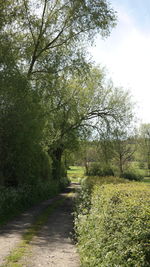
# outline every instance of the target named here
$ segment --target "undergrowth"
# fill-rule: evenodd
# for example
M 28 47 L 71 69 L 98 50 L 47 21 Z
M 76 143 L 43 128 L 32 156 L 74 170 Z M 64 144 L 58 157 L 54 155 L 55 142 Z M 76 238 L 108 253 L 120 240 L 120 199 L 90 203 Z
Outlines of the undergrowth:
M 2 225 L 8 221 L 28 208 L 29 208 L 34 205 L 39 203 L 44 200 L 48 199 L 54 196 L 59 193 L 62 189 L 68 185 L 68 179 L 64 179 L 59 182 L 52 180 L 48 182 L 42 182 L 35 185 L 24 185 L 20 187 L 15 188 L 11 187 L 0 187 L 0 225 Z

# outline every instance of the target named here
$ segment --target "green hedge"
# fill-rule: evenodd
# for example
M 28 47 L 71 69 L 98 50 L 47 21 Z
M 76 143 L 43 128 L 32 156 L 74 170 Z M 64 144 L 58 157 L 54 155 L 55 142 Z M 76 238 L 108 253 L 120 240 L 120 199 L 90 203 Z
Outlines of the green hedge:
M 102 267 L 129 267 L 146 267 L 150 266 L 150 188 L 147 186 L 140 183 L 130 182 L 132 183 L 121 184 L 115 185 L 111 184 L 100 186 L 95 186 L 92 197 L 91 207 L 87 213 L 81 212 L 76 218 L 75 225 L 78 241 L 78 247 L 81 257 L 82 266 L 95 267 L 93 266 Z
M 123 173 L 122 176 L 122 177 L 131 181 L 141 181 L 145 178 L 137 172 L 133 171 L 127 171 Z
M 90 176 L 81 180 L 81 189 L 79 189 L 78 195 L 76 199 L 75 210 L 75 217 L 78 217 L 79 214 L 86 214 L 89 212 L 91 205 L 91 198 L 93 190 L 93 188 L 95 185 L 100 186 L 106 184 L 113 184 L 126 183 L 130 182 L 125 179 L 118 177 L 111 176 L 105 177 L 94 176 Z

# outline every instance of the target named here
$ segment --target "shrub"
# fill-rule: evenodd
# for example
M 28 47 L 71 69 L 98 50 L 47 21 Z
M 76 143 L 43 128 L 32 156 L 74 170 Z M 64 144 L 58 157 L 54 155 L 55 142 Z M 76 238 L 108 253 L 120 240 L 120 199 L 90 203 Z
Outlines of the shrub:
M 98 163 L 93 163 L 89 168 L 87 175 L 90 176 L 114 176 L 114 173 L 111 167 L 109 166 L 102 166 Z
M 140 163 L 138 164 L 140 169 L 144 169 L 145 167 L 145 163 L 141 161 L 142 162 L 138 162 Z
M 124 172 L 122 175 L 122 177 L 131 181 L 142 181 L 144 177 L 138 173 L 131 171 L 127 171 L 129 172 Z
M 81 180 L 81 189 L 79 189 L 76 199 L 75 208 L 75 212 L 74 212 L 76 223 L 78 220 L 78 216 L 81 216 L 89 213 L 91 206 L 91 198 L 93 190 L 93 188 L 96 184 L 99 187 L 105 184 L 113 184 L 128 183 L 128 181 L 124 179 L 119 177 L 115 177 L 111 176 L 105 177 L 89 176 L 91 177 L 87 177 Z M 76 224 L 75 227 L 76 229 Z
M 44 183 L 40 182 L 38 184 L 34 185 L 24 185 L 17 188 L 9 187 L 0 187 L 1 194 L 0 195 L 0 224 L 2 224 L 15 216 L 26 209 L 40 202 L 40 201 L 48 199 L 53 196 L 57 194 L 60 190 L 60 185 L 58 182 L 54 181 L 50 181 L 46 182 L 46 180 Z
M 81 257 L 82 266 L 94 267 L 92 266 L 105 267 L 109 266 L 112 267 L 116 266 L 125 267 L 131 266 L 140 267 L 146 267 L 150 266 L 150 194 L 149 187 L 141 184 L 142 183 L 126 183 L 126 184 L 95 186 L 92 196 L 91 208 L 88 214 L 79 214 L 75 221 L 78 240 L 78 246 Z
M 59 182 L 60 189 L 62 190 L 70 184 L 70 181 L 68 177 L 62 177 Z

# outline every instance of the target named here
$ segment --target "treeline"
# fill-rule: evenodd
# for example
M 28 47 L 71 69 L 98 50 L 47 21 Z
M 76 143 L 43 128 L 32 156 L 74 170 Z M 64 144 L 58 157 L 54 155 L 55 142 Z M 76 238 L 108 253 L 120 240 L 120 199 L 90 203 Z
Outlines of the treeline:
M 72 152 L 68 158 L 68 165 L 77 165 L 84 166 L 86 175 L 91 176 L 105 176 L 109 175 L 122 177 L 126 178 L 130 180 L 140 180 L 145 177 L 149 177 L 150 173 L 150 124 L 142 124 L 136 128 L 132 123 L 132 119 L 130 124 L 121 127 L 121 129 L 119 125 L 112 125 L 108 127 L 104 127 L 105 124 L 103 123 L 100 128 L 96 135 L 90 135 L 88 139 L 81 140 L 77 151 Z

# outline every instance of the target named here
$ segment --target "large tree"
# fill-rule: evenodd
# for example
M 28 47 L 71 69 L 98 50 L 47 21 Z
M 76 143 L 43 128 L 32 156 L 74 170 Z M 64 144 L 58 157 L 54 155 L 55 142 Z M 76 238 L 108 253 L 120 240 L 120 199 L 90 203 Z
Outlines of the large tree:
M 98 116 L 104 118 L 117 115 L 114 106 L 115 101 L 108 89 L 108 100 L 106 101 L 106 92 L 103 96 L 100 80 L 97 77 L 96 70 L 88 79 L 89 85 L 84 77 L 83 69 L 86 73 L 89 66 L 85 59 L 85 53 L 83 47 L 92 43 L 96 34 L 99 33 L 103 36 L 108 36 L 112 28 L 116 22 L 116 16 L 109 3 L 104 0 L 51 0 L 53 1 L 45 0 L 0 0 L 0 38 L 2 46 L 1 60 L 0 64 L 1 77 L 6 95 L 11 91 L 14 101 L 13 105 L 15 109 L 9 114 L 20 114 L 19 121 L 22 119 L 23 128 L 18 128 L 17 115 L 12 116 L 11 124 L 13 124 L 13 133 L 19 133 L 23 138 L 25 147 L 28 147 L 30 143 L 25 134 L 31 122 L 37 128 L 37 120 L 42 121 L 39 125 L 39 131 L 32 131 L 38 136 L 33 139 L 52 155 L 54 164 L 58 156 L 60 162 L 62 151 L 73 143 L 78 135 L 83 123 L 87 122 Z M 9 146 L 5 146 L 5 152 L 8 153 L 8 160 L 11 151 L 18 144 L 15 138 L 12 145 L 10 141 Z M 4 104 L 3 88 L 1 89 L 1 108 Z M 11 106 L 11 98 L 9 95 L 7 103 Z M 18 103 L 16 99 L 20 91 L 21 95 Z M 12 163 L 11 172 L 16 167 Z M 9 84 L 5 83 L 9 77 Z M 16 159 L 12 155 L 13 163 Z M 44 131 L 44 137 L 41 141 L 42 135 Z M 43 111 L 43 119 L 40 118 Z M 29 125 L 27 122 L 27 116 L 29 119 Z M 11 74 L 8 72 L 11 67 Z M 19 149 L 17 153 L 22 153 Z M 78 76 L 77 79 L 72 76 Z
M 10 39 L 14 42 L 14 46 L 18 49 L 18 60 L 19 64 L 25 65 L 25 68 L 29 75 L 39 72 L 44 72 L 51 69 L 52 63 L 55 65 L 56 61 L 56 54 L 60 56 L 60 52 L 63 52 L 61 47 L 69 47 L 70 53 L 69 57 L 73 60 L 75 55 L 78 53 L 79 47 L 83 42 L 92 42 L 95 35 L 99 33 L 104 36 L 109 35 L 111 29 L 115 24 L 116 18 L 115 13 L 108 2 L 104 0 L 85 1 L 83 0 L 51 0 L 53 1 L 45 0 L 11 0 L 7 1 L 1 0 L 1 12 L 5 20 L 2 24 L 3 31 L 7 30 Z M 61 58 L 66 57 L 62 53 Z
M 84 72 L 79 75 L 64 80 L 62 76 L 59 83 L 59 79 L 56 87 L 53 91 L 53 96 L 50 100 L 46 97 L 45 107 L 47 112 L 47 125 L 45 129 L 47 140 L 45 137 L 47 148 L 52 157 L 55 164 L 54 171 L 60 169 L 62 155 L 66 148 L 71 150 L 85 130 L 96 129 L 99 123 L 108 125 L 116 122 L 120 123 L 127 118 L 130 103 L 128 102 L 128 94 L 119 88 L 115 88 L 112 83 L 106 82 L 105 76 L 103 71 L 97 68 L 91 68 L 86 76 Z M 56 173 L 54 176 L 57 177 Z

